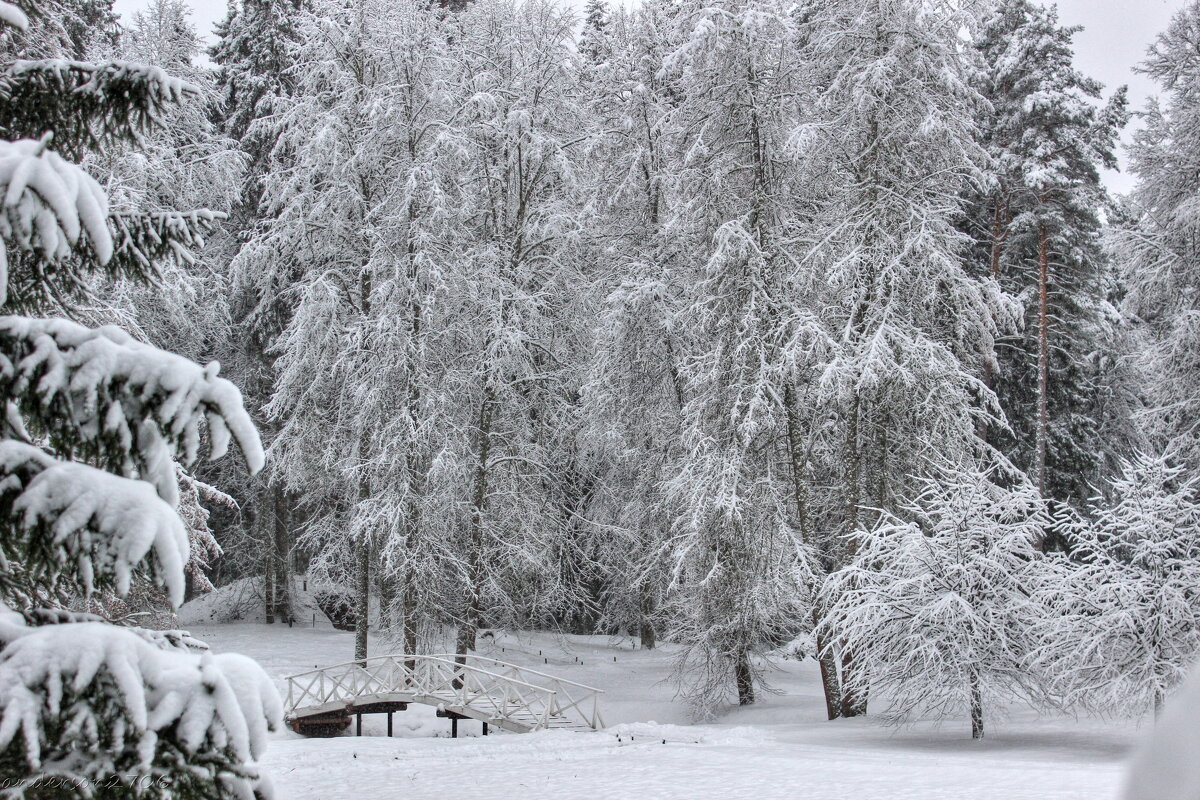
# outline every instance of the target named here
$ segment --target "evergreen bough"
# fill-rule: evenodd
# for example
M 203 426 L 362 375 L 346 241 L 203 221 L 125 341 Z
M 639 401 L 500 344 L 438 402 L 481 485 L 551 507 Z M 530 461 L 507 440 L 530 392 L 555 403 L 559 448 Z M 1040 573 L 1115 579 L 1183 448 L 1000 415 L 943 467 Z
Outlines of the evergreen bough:
M 237 655 L 215 655 L 185 634 L 120 627 L 95 616 L 68 611 L 68 603 L 102 591 L 124 596 L 137 581 L 162 585 L 173 605 L 182 602 L 190 539 L 179 515 L 179 466 L 194 463 L 206 435 L 210 457 L 219 458 L 234 442 L 253 473 L 263 467 L 263 448 L 236 387 L 218 376 L 218 364 L 203 366 L 140 342 L 115 327 L 88 328 L 66 319 L 16 315 L 63 312 L 90 298 L 97 276 L 154 281 L 164 259 L 188 260 L 217 216 L 210 212 L 112 213 L 101 185 L 74 162 L 90 151 L 118 143 L 136 144 L 159 123 L 165 109 L 195 92 L 160 69 L 115 61 L 97 65 L 53 56 L 0 64 L 0 304 L 0 394 L 5 410 L 0 420 L 0 779 L 0 798 L 90 797 L 253 798 L 271 793 L 255 764 L 282 712 L 273 684 L 253 661 Z M 0 2 L 0 29 L 6 54 L 40 38 L 26 31 L 47 14 Z

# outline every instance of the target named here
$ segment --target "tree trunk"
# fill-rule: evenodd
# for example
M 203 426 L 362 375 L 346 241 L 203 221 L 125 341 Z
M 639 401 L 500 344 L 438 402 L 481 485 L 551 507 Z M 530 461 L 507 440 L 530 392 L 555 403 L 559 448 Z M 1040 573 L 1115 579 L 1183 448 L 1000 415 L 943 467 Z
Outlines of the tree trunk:
M 796 408 L 796 399 L 793 387 L 790 382 L 785 385 L 784 402 L 785 406 L 790 467 L 798 525 L 802 541 L 811 546 L 818 552 L 822 574 L 827 575 L 831 569 L 833 560 L 827 543 L 814 541 L 810 529 L 808 517 L 808 493 L 804 475 L 807 456 L 801 444 L 801 427 Z M 817 658 L 820 670 L 828 718 L 832 720 L 840 716 L 840 694 L 834 657 L 823 634 L 818 632 L 816 636 Z M 820 631 L 820 615 L 818 609 L 814 608 L 812 614 L 814 630 Z
M 288 493 L 280 486 L 273 486 L 271 491 L 273 495 L 273 563 L 275 572 L 274 585 L 274 615 L 282 622 L 292 623 L 293 619 L 291 597 L 291 563 L 290 511 Z
M 861 523 L 862 495 L 862 455 L 859 439 L 861 400 L 856 397 L 851 401 L 846 426 L 844 479 L 846 496 L 845 521 L 846 561 L 851 561 L 855 557 L 857 548 L 851 535 L 859 529 Z M 840 716 L 855 717 L 865 713 L 867 702 L 865 684 L 858 673 L 859 667 L 854 654 L 849 648 L 843 647 L 840 656 L 841 665 L 840 684 L 841 691 Z
M 270 495 L 269 490 L 264 484 L 258 493 L 256 525 L 258 529 L 263 549 L 263 560 L 262 565 L 265 620 L 266 624 L 274 624 L 276 604 L 275 599 L 275 581 L 277 573 L 275 562 L 275 548 L 274 531 L 268 506 Z
M 978 740 L 984 738 L 984 722 L 982 693 L 980 679 L 978 673 L 972 671 L 970 675 L 971 710 L 972 738 Z
M 849 648 L 844 648 L 841 654 L 841 679 L 842 693 L 840 715 L 847 718 L 865 715 L 867 711 L 868 690 L 862 666 L 857 660 L 855 655 Z
M 1043 223 L 1038 226 L 1038 348 L 1037 425 L 1035 443 L 1035 481 L 1038 489 L 1044 496 L 1046 489 L 1046 466 L 1049 430 L 1049 404 L 1048 397 L 1050 364 L 1048 294 L 1049 272 L 1049 248 L 1048 233 Z
M 356 561 L 355 584 L 357 611 L 357 616 L 355 630 L 355 660 L 360 663 L 365 662 L 368 652 L 370 568 L 370 545 L 364 538 L 356 543 Z
M 491 433 L 491 421 L 495 399 L 493 389 L 487 385 L 481 402 L 478 427 L 477 463 L 475 475 L 467 559 L 467 582 L 462 616 L 456 643 L 456 654 L 458 663 L 464 663 L 466 653 L 475 649 L 476 639 L 481 613 L 483 528 L 487 506 Z
M 994 212 L 991 243 L 990 265 L 991 275 L 996 281 L 1000 280 L 1001 274 L 1003 247 L 1008 234 L 1007 203 L 1002 204 L 1000 193 L 994 197 Z
M 820 670 L 822 686 L 828 719 L 832 720 L 841 716 L 841 707 L 842 701 L 835 658 L 827 638 L 821 631 L 820 624 L 820 613 L 814 608 L 812 615 L 814 628 L 817 632 L 816 637 L 817 659 Z
M 753 673 L 747 652 L 743 649 L 739 649 L 735 656 L 734 669 L 739 705 L 743 706 L 753 704 L 755 700 Z
M 393 632 L 397 626 L 396 611 L 395 606 L 398 594 L 396 576 L 389 572 L 377 574 L 377 581 L 379 593 L 379 621 L 381 628 Z
M 409 654 L 416 654 L 418 646 L 417 613 L 417 601 L 415 585 L 410 574 L 406 579 L 403 591 L 404 627 L 404 653 Z
M 652 622 L 653 604 L 649 592 L 643 590 L 640 602 L 640 621 L 639 632 L 642 649 L 654 649 L 656 645 L 656 632 Z

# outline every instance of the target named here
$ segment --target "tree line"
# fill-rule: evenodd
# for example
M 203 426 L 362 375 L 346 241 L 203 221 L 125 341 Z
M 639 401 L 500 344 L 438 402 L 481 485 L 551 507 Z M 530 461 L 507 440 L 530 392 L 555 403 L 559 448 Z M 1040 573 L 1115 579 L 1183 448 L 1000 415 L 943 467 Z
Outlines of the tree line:
M 1164 93 L 1144 111 L 1130 153 L 1138 189 L 1114 200 L 1101 182 L 1130 116 L 1122 89 L 1110 93 L 1073 66 L 1072 35 L 1052 10 L 1029 1 L 833 0 L 707 3 L 652 0 L 627 10 L 592 0 L 582 20 L 553 3 L 246 0 L 233 5 L 204 66 L 182 3 L 158 0 L 126 30 L 87 48 L 125 48 L 188 78 L 202 98 L 179 109 L 164 135 L 95 163 L 130 207 L 211 207 L 229 213 L 196 260 L 172 268 L 156 288 L 115 283 L 104 306 L 73 310 L 134 325 L 144 337 L 202 361 L 216 356 L 242 389 L 267 446 L 267 469 L 252 479 L 221 466 L 195 468 L 201 486 L 223 485 L 239 506 L 211 509 L 223 578 L 260 575 L 269 618 L 288 619 L 298 571 L 356 607 L 358 658 L 375 628 L 408 653 L 439 647 L 447 629 L 465 654 L 483 626 L 544 626 L 675 642 L 680 690 L 702 717 L 761 693 L 771 659 L 790 652 L 818 661 L 829 718 L 865 714 L 872 690 L 891 714 L 965 714 L 982 737 L 985 707 L 1017 697 L 1039 705 L 1136 713 L 1162 702 L 1196 652 L 1196 468 L 1192 178 L 1196 6 L 1181 12 L 1142 64 Z

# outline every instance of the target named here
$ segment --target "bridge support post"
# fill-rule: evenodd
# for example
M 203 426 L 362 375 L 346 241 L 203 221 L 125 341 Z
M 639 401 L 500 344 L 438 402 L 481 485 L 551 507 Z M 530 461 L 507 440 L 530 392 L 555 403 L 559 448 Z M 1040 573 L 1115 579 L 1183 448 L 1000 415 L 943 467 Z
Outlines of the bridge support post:
M 452 738 L 458 739 L 458 716 L 451 717 Z
M 355 715 L 356 717 L 356 736 L 362 736 L 362 714 L 360 713 Z
M 393 712 L 389 711 L 387 714 L 387 733 L 388 737 L 393 737 Z
M 485 720 L 482 724 L 482 735 L 487 736 L 489 732 L 489 725 Z

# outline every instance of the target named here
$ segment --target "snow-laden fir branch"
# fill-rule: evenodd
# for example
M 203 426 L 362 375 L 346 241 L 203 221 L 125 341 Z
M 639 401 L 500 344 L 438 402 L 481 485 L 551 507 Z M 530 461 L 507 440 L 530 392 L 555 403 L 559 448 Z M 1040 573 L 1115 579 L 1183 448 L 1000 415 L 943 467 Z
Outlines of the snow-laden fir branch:
M 231 441 L 236 442 L 252 473 L 263 467 L 264 455 L 259 436 L 242 404 L 241 394 L 231 382 L 219 377 L 216 362 L 204 366 L 138 342 L 116 327 L 89 329 L 67 320 L 0 317 L 0 391 L 14 400 L 32 431 L 48 436 L 52 447 L 95 460 L 114 473 L 147 479 L 173 508 L 179 502 L 174 460 L 189 465 L 199 456 L 201 423 L 206 420 L 211 458 L 223 457 Z
M 144 481 L 121 477 L 81 464 L 59 461 L 33 446 L 10 440 L 0 442 L 0 517 L 7 520 L 0 552 L 11 573 L 0 578 L 9 594 L 15 589 L 32 605 L 43 591 L 48 598 L 60 594 L 60 582 L 74 579 L 79 585 L 66 587 L 87 596 L 97 589 L 110 587 L 122 595 L 128 592 L 135 572 L 150 553 L 148 577 L 163 582 L 174 605 L 183 601 L 183 568 L 189 557 L 188 533 L 176 512 Z

